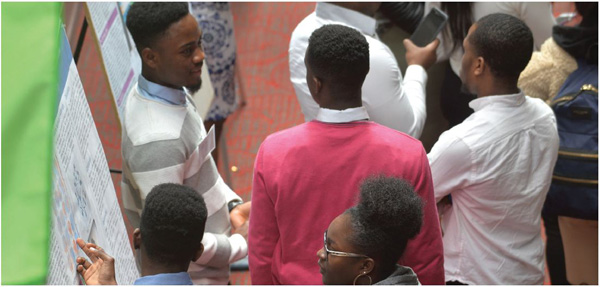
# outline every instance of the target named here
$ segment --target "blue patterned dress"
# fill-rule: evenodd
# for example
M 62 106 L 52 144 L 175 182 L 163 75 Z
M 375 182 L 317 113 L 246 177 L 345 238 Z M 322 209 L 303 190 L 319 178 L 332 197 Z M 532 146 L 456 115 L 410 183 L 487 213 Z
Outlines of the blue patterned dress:
M 235 39 L 233 29 L 233 17 L 228 3 L 202 2 L 190 2 L 190 13 L 195 17 L 198 22 L 203 34 L 202 41 L 206 57 L 205 61 L 208 69 L 215 96 L 205 120 L 216 121 L 223 120 L 236 109 L 237 104 L 235 90 L 234 70 L 236 57 L 236 50 Z

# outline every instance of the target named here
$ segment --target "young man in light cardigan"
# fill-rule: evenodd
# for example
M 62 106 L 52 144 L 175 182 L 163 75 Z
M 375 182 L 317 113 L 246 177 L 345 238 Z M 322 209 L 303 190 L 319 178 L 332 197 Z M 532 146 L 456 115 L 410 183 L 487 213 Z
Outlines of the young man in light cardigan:
M 315 254 L 323 247 L 323 233 L 334 218 L 356 203 L 359 183 L 370 176 L 381 174 L 405 179 L 415 187 L 415 192 L 425 201 L 423 229 L 408 245 L 400 264 L 411 267 L 422 278 L 426 278 L 434 284 L 444 284 L 442 241 L 429 166 L 425 151 L 419 141 L 405 134 L 370 121 L 361 99 L 361 87 L 369 69 L 369 45 L 363 35 L 355 29 L 340 25 L 326 25 L 314 31 L 310 38 L 305 60 L 307 68 L 307 80 L 310 93 L 320 108 L 315 120 L 271 135 L 261 144 L 255 163 L 249 236 L 249 262 L 253 284 L 295 284 L 318 285 L 322 283 Z M 410 46 L 416 49 L 406 52 L 425 64 L 435 62 L 435 50 Z M 353 258 L 339 257 L 329 254 L 327 260 L 353 260 Z M 332 250 L 340 246 L 331 243 Z
M 205 249 L 201 257 L 190 265 L 188 272 L 195 284 L 227 284 L 229 279 L 229 264 L 246 256 L 247 244 L 243 235 L 231 233 L 230 212 L 241 200 L 223 181 L 219 175 L 213 159 L 202 142 L 208 137 L 202 120 L 196 111 L 194 102 L 183 87 L 198 87 L 201 82 L 201 69 L 204 58 L 201 42 L 202 34 L 194 17 L 189 13 L 187 3 L 147 3 L 139 2 L 132 5 L 128 13 L 127 26 L 132 35 L 142 60 L 142 72 L 135 87 L 128 96 L 123 114 L 122 133 L 123 174 L 122 195 L 124 209 L 133 227 L 139 227 L 139 221 L 145 198 L 154 186 L 161 183 L 178 183 L 192 188 L 205 199 L 208 213 L 205 232 L 202 241 Z M 242 227 L 239 233 L 246 234 Z

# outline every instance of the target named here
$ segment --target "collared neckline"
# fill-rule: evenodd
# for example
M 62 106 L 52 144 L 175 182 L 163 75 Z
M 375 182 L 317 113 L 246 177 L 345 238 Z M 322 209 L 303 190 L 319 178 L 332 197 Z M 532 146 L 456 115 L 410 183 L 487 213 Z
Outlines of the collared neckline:
M 138 85 L 140 89 L 144 91 L 147 96 L 173 105 L 177 105 L 182 106 L 186 105 L 187 94 L 184 89 L 175 89 L 158 84 L 150 81 L 146 79 L 140 74 L 138 80 Z
M 329 3 L 319 2 L 316 6 L 315 12 L 317 17 L 329 20 L 340 22 L 351 26 L 357 29 L 362 33 L 376 38 L 376 20 L 373 18 L 358 12 Z
M 152 275 L 144 276 L 139 278 L 135 280 L 134 285 L 193 285 L 190 275 L 186 272 L 181 272 L 177 273 L 163 273 Z
M 525 96 L 522 90 L 520 90 L 519 93 L 513 94 L 497 95 L 487 96 L 482 98 L 478 98 L 470 102 L 469 106 L 476 112 L 490 105 L 511 106 L 518 106 L 522 105 L 525 101 Z
M 329 123 L 344 123 L 356 121 L 367 120 L 370 118 L 365 107 L 361 106 L 361 107 L 345 109 L 346 110 L 336 110 L 323 108 L 319 108 L 319 110 L 315 120 L 322 122 Z

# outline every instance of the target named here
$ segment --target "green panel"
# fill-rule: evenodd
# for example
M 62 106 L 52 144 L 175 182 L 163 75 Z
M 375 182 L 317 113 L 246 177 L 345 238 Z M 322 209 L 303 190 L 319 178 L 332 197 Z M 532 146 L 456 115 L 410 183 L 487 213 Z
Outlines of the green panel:
M 62 3 L 1 3 L 1 32 L 2 48 L 1 61 L 2 81 L 1 91 L 2 149 L 1 153 L 2 175 L 1 187 L 2 191 L 2 231 L 1 236 L 2 284 L 45 284 L 48 267 L 52 188 L 52 171 L 53 157 L 52 153 L 53 127 L 56 107 L 58 83 L 59 30 Z

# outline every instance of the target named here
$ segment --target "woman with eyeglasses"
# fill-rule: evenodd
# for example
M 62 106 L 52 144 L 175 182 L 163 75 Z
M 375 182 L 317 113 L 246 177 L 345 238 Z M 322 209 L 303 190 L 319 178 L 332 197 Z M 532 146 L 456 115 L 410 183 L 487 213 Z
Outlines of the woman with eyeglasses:
M 333 220 L 324 234 L 324 247 L 317 252 L 318 262 L 322 276 L 323 283 L 329 285 L 335 284 L 350 285 L 420 285 L 417 276 L 411 268 L 397 264 L 407 245 L 407 241 L 418 234 L 421 228 L 423 215 L 422 201 L 414 191 L 412 186 L 404 180 L 392 177 L 377 176 L 365 180 L 360 187 L 360 200 L 357 205 L 347 210 Z

